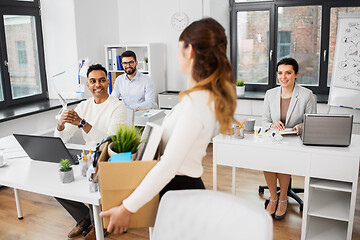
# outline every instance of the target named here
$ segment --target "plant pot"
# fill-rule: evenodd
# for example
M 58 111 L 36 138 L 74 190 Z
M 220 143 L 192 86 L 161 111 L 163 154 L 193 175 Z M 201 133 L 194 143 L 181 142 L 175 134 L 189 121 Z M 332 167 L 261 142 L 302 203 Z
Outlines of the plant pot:
M 60 175 L 62 183 L 69 183 L 74 181 L 74 173 L 72 168 L 70 171 L 64 172 L 60 171 Z
M 112 147 L 113 146 L 113 142 L 111 142 L 108 146 L 108 152 L 109 158 L 113 155 L 118 154 L 120 153 L 115 152 Z M 133 153 L 131 155 L 131 161 L 135 161 L 137 154 L 137 152 Z
M 243 95 L 244 95 L 245 91 L 245 86 L 236 86 L 236 93 L 237 97 L 239 97 Z

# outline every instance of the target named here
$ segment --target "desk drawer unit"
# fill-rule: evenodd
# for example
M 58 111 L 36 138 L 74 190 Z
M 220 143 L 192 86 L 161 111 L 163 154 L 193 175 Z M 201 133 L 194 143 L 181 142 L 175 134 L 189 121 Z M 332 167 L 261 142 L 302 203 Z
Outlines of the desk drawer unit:
M 255 147 L 236 145 L 236 148 L 231 144 L 221 143 L 217 144 L 223 146 L 218 147 L 216 152 L 217 156 L 217 164 L 221 165 L 244 168 L 256 170 L 266 170 L 272 172 L 280 172 L 302 176 L 305 176 L 306 170 L 306 154 L 302 152 L 295 152 L 291 150 L 282 150 L 281 152 L 275 149 Z

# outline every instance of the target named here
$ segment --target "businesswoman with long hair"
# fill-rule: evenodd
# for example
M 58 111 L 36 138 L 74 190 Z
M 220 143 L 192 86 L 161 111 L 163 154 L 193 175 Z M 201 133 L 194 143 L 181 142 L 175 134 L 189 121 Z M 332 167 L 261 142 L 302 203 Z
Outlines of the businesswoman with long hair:
M 107 231 L 117 233 L 126 232 L 131 215 L 153 198 L 159 192 L 161 197 L 166 191 L 185 189 L 205 189 L 201 177 L 203 171 L 202 160 L 206 153 L 206 149 L 212 137 L 218 121 L 220 126 L 219 131 L 225 133 L 228 129 L 229 125 L 235 121 L 233 117 L 236 106 L 236 97 L 234 81 L 231 65 L 226 55 L 227 40 L 224 29 L 218 22 L 211 18 L 207 18 L 192 23 L 180 34 L 177 55 L 181 71 L 188 77 L 186 90 L 180 93 L 180 101 L 165 118 L 163 124 L 164 130 L 162 138 L 162 145 L 165 145 L 160 161 L 147 175 L 140 184 L 128 198 L 124 200 L 122 205 L 101 213 L 100 217 L 110 217 L 110 222 Z
M 285 128 L 292 128 L 299 136 L 302 132 L 302 125 L 303 115 L 306 113 L 316 113 L 316 101 L 312 91 L 295 83 L 299 73 L 299 66 L 296 60 L 292 58 L 283 58 L 277 64 L 277 74 L 280 86 L 269 90 L 266 93 L 264 101 L 264 107 L 262 120 L 263 122 L 263 127 L 276 129 L 281 131 Z M 266 209 L 275 219 L 279 220 L 285 217 L 287 209 L 287 191 L 289 184 L 291 175 L 271 172 L 263 172 L 270 192 L 270 200 Z M 277 179 L 279 180 L 280 190 L 280 196 L 277 195 Z

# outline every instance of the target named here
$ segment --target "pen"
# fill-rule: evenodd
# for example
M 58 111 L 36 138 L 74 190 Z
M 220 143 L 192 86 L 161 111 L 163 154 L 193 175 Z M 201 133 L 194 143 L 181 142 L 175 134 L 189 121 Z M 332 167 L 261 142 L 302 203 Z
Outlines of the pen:
M 85 163 L 86 161 L 86 157 L 84 149 L 83 150 L 83 157 Z
M 245 122 L 244 120 L 240 126 L 240 128 L 242 128 Z
M 344 106 L 340 105 L 340 107 L 344 108 L 353 109 L 352 107 Z
M 89 150 L 90 156 L 90 160 L 92 163 L 92 154 L 91 149 Z

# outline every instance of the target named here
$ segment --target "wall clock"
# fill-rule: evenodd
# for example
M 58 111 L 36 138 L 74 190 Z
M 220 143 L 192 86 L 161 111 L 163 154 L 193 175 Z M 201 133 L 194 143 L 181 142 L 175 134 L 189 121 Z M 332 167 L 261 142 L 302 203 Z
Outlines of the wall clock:
M 181 31 L 188 25 L 188 16 L 183 12 L 177 12 L 172 16 L 171 23 L 172 25 L 176 30 Z

